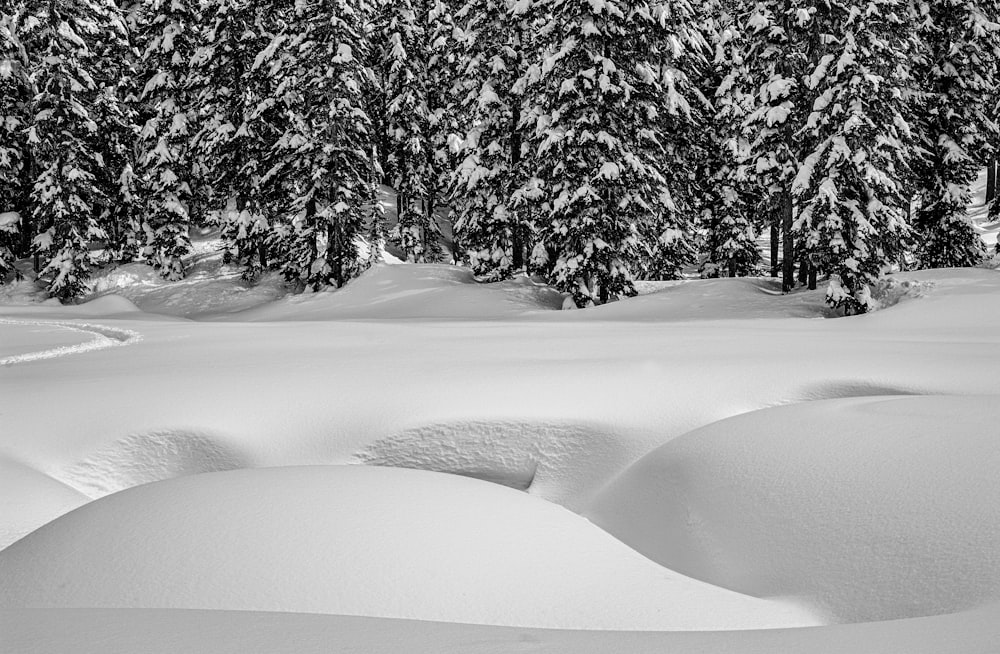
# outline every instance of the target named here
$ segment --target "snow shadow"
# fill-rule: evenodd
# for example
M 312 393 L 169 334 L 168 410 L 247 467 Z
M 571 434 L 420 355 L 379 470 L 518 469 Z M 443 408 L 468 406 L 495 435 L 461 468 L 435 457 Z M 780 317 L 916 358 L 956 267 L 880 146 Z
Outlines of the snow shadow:
M 77 463 L 56 472 L 52 476 L 93 499 L 138 485 L 188 475 L 250 467 L 247 458 L 232 447 L 222 443 L 220 439 L 199 431 L 178 429 L 131 434 L 99 450 Z

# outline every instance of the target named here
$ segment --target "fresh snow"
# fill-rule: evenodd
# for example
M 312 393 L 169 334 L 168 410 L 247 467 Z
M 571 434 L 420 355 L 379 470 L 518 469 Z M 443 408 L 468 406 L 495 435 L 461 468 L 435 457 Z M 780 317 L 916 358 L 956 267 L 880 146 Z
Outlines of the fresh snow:
M 290 629 L 309 642 L 294 651 L 322 651 L 332 633 L 366 651 L 463 651 L 460 642 L 488 642 L 508 651 L 524 640 L 550 651 L 907 651 L 987 651 L 999 622 L 995 460 L 990 413 L 1000 352 L 1000 273 L 982 268 L 891 274 L 880 293 L 880 311 L 852 319 L 832 318 L 819 291 L 781 295 L 771 279 L 702 280 L 642 285 L 642 296 L 583 311 L 560 311 L 564 296 L 527 278 L 480 285 L 463 269 L 439 265 L 380 265 L 339 291 L 292 295 L 278 282 L 247 286 L 205 249 L 187 286 L 146 278 L 140 268 L 103 272 L 99 297 L 74 307 L 39 302 L 23 287 L 0 310 L 0 385 L 3 397 L 0 437 L 1 545 L 0 619 L 23 651 L 89 650 L 117 628 L 119 646 L 148 639 L 148 650 L 204 651 L 214 640 L 248 644 L 241 625 L 252 621 L 261 644 Z M 767 627 L 843 623 L 855 624 L 772 631 Z M 359 467 L 417 468 L 450 475 Z M 591 631 L 535 631 L 538 626 Z M 952 641 L 927 636 L 943 628 Z

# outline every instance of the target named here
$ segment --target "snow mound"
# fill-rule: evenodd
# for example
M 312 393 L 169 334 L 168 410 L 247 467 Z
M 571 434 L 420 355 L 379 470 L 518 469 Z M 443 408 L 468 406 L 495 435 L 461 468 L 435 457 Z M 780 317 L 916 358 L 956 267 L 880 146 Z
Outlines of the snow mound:
M 997 396 L 947 397 L 863 398 L 822 401 L 764 410 L 713 423 L 666 444 L 634 464 L 603 491 L 586 514 L 597 523 L 654 560 L 692 577 L 756 596 L 800 596 L 816 604 L 839 621 L 883 620 L 953 612 L 1000 601 L 1000 445 L 996 425 Z
M 548 286 L 523 277 L 503 282 L 484 284 L 477 283 L 469 269 L 437 264 L 382 265 L 374 267 L 341 289 L 287 297 L 283 300 L 238 314 L 232 319 L 260 321 L 295 320 L 390 319 L 433 319 L 488 320 L 521 315 L 526 312 L 559 309 L 563 296 Z
M 585 310 L 561 314 L 560 318 L 568 316 L 578 320 L 592 320 L 678 322 L 745 319 L 824 318 L 833 315 L 825 303 L 825 287 L 814 291 L 802 290 L 782 295 L 779 281 L 755 278 L 725 278 L 721 279 L 693 280 L 642 285 L 645 294 Z M 543 315 L 538 318 L 548 319 L 553 317 Z
M 662 569 L 570 511 L 505 487 L 461 477 L 419 471 L 357 466 L 318 466 L 231 471 L 194 476 L 141 486 L 94 501 L 46 525 L 0 552 L 0 607 L 192 608 L 311 612 L 503 625 L 599 629 L 674 630 L 742 629 L 817 624 L 816 618 L 796 605 L 744 596 Z

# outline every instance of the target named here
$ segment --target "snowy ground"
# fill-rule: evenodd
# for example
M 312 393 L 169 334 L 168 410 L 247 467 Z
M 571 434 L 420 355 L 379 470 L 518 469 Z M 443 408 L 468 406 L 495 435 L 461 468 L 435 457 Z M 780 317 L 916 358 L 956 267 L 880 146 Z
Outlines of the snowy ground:
M 529 279 L 479 286 L 464 269 L 441 265 L 377 267 L 341 291 L 293 296 L 273 277 L 251 287 L 220 262 L 207 233 L 188 281 L 169 286 L 138 265 L 103 273 L 94 300 L 71 308 L 41 302 L 28 284 L 4 288 L 0 297 L 0 552 L 0 634 L 17 652 L 321 652 L 665 651 L 688 652 L 992 652 L 1000 638 L 1000 445 L 995 417 L 1000 348 L 1000 272 L 985 268 L 892 275 L 875 314 L 849 319 L 830 318 L 819 291 L 779 295 L 772 280 L 711 280 L 647 286 L 643 296 L 587 311 L 560 311 L 561 295 Z

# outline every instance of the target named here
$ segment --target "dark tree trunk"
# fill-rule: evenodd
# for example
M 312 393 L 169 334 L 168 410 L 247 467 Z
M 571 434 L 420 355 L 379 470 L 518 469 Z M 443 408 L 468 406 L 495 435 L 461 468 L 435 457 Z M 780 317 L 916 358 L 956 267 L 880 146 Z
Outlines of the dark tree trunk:
M 987 173 L 986 202 L 988 203 L 992 201 L 996 198 L 997 159 L 993 158 L 988 162 Z
M 810 264 L 808 274 L 808 290 L 816 290 L 817 286 L 817 279 L 818 273 L 817 269 L 814 265 Z
M 525 255 L 524 230 L 518 215 L 514 213 L 512 228 L 512 262 L 514 270 L 519 270 L 525 267 Z M 521 136 L 518 130 L 518 126 L 520 119 L 520 106 L 515 104 L 513 110 L 511 123 L 510 152 L 511 172 L 516 171 L 520 164 L 521 152 Z
M 794 244 L 792 235 L 793 215 L 793 199 L 791 193 L 786 191 L 782 198 L 782 229 L 783 259 L 782 263 L 783 281 L 782 285 L 784 293 L 793 290 L 795 284 L 794 269 Z
M 779 225 L 777 219 L 773 217 L 770 227 L 770 245 L 771 267 L 771 277 L 778 278 L 779 262 Z

